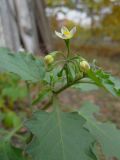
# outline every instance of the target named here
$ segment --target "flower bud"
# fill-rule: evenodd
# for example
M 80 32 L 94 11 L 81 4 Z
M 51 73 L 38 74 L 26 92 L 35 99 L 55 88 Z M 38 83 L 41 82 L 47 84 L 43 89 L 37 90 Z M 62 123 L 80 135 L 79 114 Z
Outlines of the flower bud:
M 52 55 L 48 55 L 44 57 L 44 60 L 47 65 L 49 65 L 53 63 L 54 61 L 54 59 Z
M 80 62 L 80 70 L 85 73 L 90 69 L 90 67 L 89 63 L 85 60 L 84 60 Z

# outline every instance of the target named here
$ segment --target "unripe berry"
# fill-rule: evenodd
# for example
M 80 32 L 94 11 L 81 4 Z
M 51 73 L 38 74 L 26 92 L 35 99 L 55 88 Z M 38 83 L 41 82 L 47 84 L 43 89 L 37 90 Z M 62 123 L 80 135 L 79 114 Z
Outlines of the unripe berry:
M 85 73 L 88 71 L 89 71 L 90 67 L 89 63 L 86 61 L 84 60 L 80 62 L 80 70 Z
M 54 59 L 52 55 L 48 55 L 44 57 L 44 60 L 47 65 L 49 65 L 53 63 L 54 61 Z
M 21 121 L 19 117 L 12 111 L 7 111 L 5 114 L 3 121 L 4 126 L 8 128 L 11 128 L 19 126 L 21 123 Z

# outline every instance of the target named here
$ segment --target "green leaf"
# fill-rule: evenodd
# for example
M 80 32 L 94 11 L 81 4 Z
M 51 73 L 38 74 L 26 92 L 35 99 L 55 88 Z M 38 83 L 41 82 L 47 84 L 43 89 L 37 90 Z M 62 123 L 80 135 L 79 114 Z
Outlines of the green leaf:
M 114 82 L 111 78 L 111 75 L 110 74 L 105 72 L 100 69 L 99 70 L 93 71 L 94 70 L 89 70 L 88 74 L 89 78 L 95 82 L 96 84 L 97 85 L 103 88 L 115 96 L 119 96 L 118 91 L 119 90 L 115 89 L 115 80 Z
M 120 97 L 120 79 L 116 77 L 111 76 L 110 79 L 114 84 L 115 86 L 114 87 Z
M 98 87 L 97 86 L 93 84 L 83 83 L 78 83 L 80 84 L 76 84 L 71 87 L 74 88 L 78 89 L 83 92 L 87 92 L 91 91 L 98 90 Z
M 0 160 L 25 160 L 25 159 L 22 154 L 22 151 L 21 150 L 10 145 L 9 143 L 4 141 L 0 139 Z
M 98 112 L 99 110 L 99 108 L 93 104 L 89 102 L 85 102 L 79 112 L 80 116 L 84 117 L 86 120 L 85 128 L 89 130 L 91 134 L 95 137 L 98 142 L 100 143 L 104 153 L 107 157 L 108 158 L 115 156 L 120 159 L 120 130 L 117 129 L 115 125 L 109 122 L 104 123 L 97 121 L 93 114 Z
M 65 113 L 61 111 L 60 110 L 57 105 L 53 106 L 55 107 L 54 112 L 49 113 L 44 111 L 42 111 L 35 113 L 34 114 L 31 120 L 29 120 L 26 124 L 27 126 L 34 135 L 32 142 L 28 145 L 27 152 L 32 156 L 33 160 L 41 160 L 39 159 L 46 160 L 93 160 L 93 156 L 95 160 L 97 159 L 90 148 L 94 142 L 93 138 L 89 133 L 83 126 L 85 124 L 85 120 L 75 112 L 73 113 Z
M 45 74 L 45 69 L 43 61 L 40 59 L 36 59 L 33 55 L 24 53 L 22 52 L 14 54 L 9 52 L 4 52 L 0 50 L 0 69 L 4 70 L 5 71 L 14 73 L 20 76 L 23 80 L 27 80 L 30 81 L 35 82 L 39 81 L 43 79 Z
M 22 87 L 16 86 L 7 86 L 9 87 L 5 87 L 2 91 L 2 95 L 4 96 L 8 96 L 9 97 L 14 101 L 19 100 L 17 99 L 21 100 L 26 97 L 27 93 L 27 89 Z
M 7 53 L 11 51 L 8 49 L 8 48 L 0 47 L 0 53 L 6 54 Z M 0 66 L 0 72 L 3 72 L 3 70 Z

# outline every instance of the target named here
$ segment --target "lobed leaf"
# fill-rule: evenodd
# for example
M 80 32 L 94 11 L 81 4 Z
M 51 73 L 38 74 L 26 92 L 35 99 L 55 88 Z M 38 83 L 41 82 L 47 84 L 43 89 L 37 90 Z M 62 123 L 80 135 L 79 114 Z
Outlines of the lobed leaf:
M 115 85 L 114 88 L 119 96 L 120 96 L 120 79 L 116 77 L 111 76 L 110 79 L 114 84 Z
M 48 113 L 44 111 L 42 111 L 35 113 L 34 114 L 31 120 L 29 120 L 26 124 L 27 126 L 34 135 L 34 137 L 32 141 L 28 146 L 27 148 L 27 152 L 31 155 L 33 160 L 85 160 L 96 160 L 96 156 L 93 153 L 90 147 L 94 143 L 94 139 L 93 138 L 90 134 L 83 126 L 85 123 L 85 119 L 80 116 L 76 113 L 67 113 L 61 112 L 57 105 L 55 107 L 54 112 Z
M 37 82 L 43 79 L 45 74 L 45 69 L 43 61 L 40 59 L 36 59 L 33 55 L 29 54 L 28 54 L 21 52 L 14 54 L 7 50 L 3 51 L 4 50 L 0 49 L 0 70 L 3 70 L 7 72 L 11 72 L 16 74 L 22 78 L 24 80 L 35 82 Z
M 112 76 L 110 74 L 103 71 L 101 69 L 93 71 L 92 68 L 88 73 L 89 78 L 95 82 L 96 84 L 97 85 L 104 88 L 105 89 L 113 95 L 116 96 L 120 96 L 120 95 L 119 91 L 120 93 L 120 87 L 119 90 L 116 86 L 115 88 L 116 84 L 116 81 L 111 78 Z
M 85 102 L 79 112 L 80 116 L 81 116 L 86 119 L 85 128 L 89 130 L 91 134 L 95 137 L 98 142 L 100 143 L 104 153 L 107 157 L 108 158 L 115 156 L 119 159 L 120 159 L 120 130 L 118 129 L 117 129 L 115 125 L 109 122 L 103 123 L 96 120 L 93 114 L 98 112 L 99 111 L 98 107 L 93 104 L 89 102 Z

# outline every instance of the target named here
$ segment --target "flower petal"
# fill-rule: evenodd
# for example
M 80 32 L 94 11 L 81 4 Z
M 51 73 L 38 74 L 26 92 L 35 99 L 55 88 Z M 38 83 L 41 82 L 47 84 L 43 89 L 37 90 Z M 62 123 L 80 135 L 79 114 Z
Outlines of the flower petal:
M 76 31 L 76 27 L 73 27 L 70 32 L 72 36 L 74 35 Z
M 64 34 L 64 32 L 68 32 L 70 31 L 66 28 L 68 27 L 63 26 L 61 29 L 61 33 Z
M 56 31 L 55 30 L 55 34 L 60 38 L 64 39 L 64 35 L 63 37 L 62 33 L 60 33 Z

